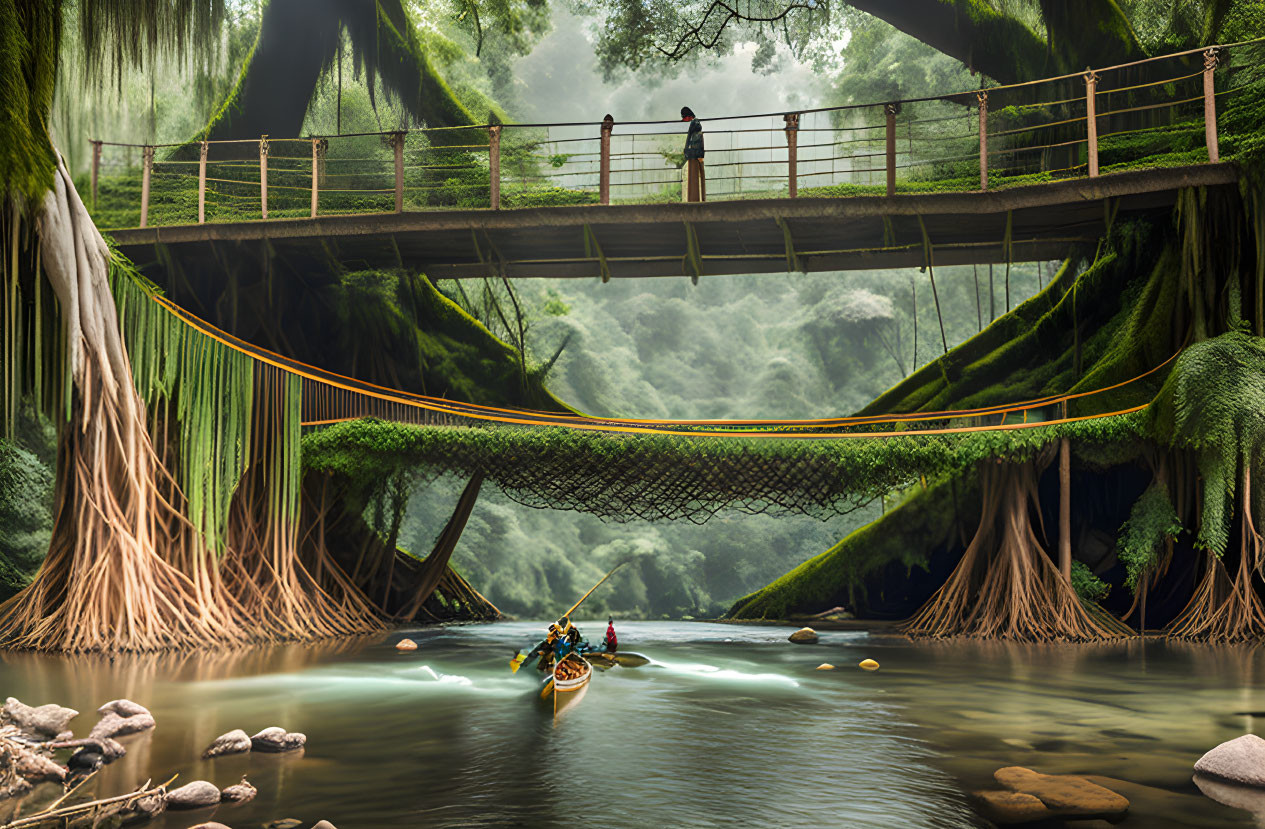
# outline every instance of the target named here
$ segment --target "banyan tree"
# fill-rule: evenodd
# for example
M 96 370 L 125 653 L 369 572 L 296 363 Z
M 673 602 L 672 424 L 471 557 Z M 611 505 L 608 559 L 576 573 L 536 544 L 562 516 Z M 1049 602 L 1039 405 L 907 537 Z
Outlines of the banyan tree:
M 3 386 L 0 390 L 3 437 L 11 437 L 22 400 L 31 400 L 58 428 L 56 508 L 49 552 L 30 585 L 0 608 L 0 638 L 10 647 L 68 650 L 151 649 L 193 644 L 222 644 L 369 631 L 381 627 L 386 614 L 319 544 L 305 544 L 300 536 L 301 486 L 297 381 L 186 325 L 155 299 L 154 287 L 111 251 L 92 221 L 47 131 L 64 25 L 80 27 L 91 68 L 151 60 L 162 50 L 194 50 L 212 42 L 224 9 L 220 0 L 180 0 L 149 6 L 10 0 L 0 4 L 0 69 L 6 110 L 0 122 L 0 180 L 3 184 Z M 429 564 L 402 564 L 403 586 L 415 585 L 417 613 L 437 587 L 478 613 L 496 612 L 447 568 L 444 556 Z M 499 346 L 512 371 L 517 361 Z

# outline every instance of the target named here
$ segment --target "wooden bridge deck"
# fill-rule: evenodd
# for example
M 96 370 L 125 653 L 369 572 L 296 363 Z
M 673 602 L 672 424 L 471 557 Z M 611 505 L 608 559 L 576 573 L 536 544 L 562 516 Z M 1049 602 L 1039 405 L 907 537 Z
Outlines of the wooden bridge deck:
M 333 258 L 352 267 L 417 269 L 435 278 L 469 278 L 503 273 L 509 277 L 630 277 L 737 274 L 914 267 L 926 264 L 925 230 L 935 265 L 1012 262 L 1060 258 L 1101 238 L 1108 218 L 1168 212 L 1182 187 L 1236 185 L 1239 170 L 1230 162 L 1132 171 L 1001 190 L 901 195 L 723 201 L 714 203 L 555 207 L 376 214 L 176 226 L 114 231 L 112 235 L 123 253 L 142 265 L 155 260 L 158 245 L 180 258 L 210 256 L 214 245 L 269 245 L 296 266 Z

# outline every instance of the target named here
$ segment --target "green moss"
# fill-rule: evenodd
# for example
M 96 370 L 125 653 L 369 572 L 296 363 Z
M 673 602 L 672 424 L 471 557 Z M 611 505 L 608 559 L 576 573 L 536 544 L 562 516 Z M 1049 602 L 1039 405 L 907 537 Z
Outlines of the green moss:
M 929 551 L 951 537 L 956 519 L 952 487 L 948 484 L 941 484 L 917 492 L 903 505 L 855 531 L 824 552 L 810 559 L 762 589 L 736 601 L 725 616 L 740 619 L 785 619 L 798 612 L 812 612 L 843 600 L 852 608 L 864 593 L 866 580 L 879 570 L 895 562 L 911 570 L 914 566 L 926 569 Z M 978 509 L 978 492 L 962 492 L 967 509 Z

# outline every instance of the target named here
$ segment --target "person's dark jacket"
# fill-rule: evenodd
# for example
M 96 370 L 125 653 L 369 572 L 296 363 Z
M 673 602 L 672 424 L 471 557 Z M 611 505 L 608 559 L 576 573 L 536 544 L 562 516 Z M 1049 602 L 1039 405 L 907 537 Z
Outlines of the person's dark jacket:
M 697 119 L 693 119 L 690 123 L 684 151 L 684 158 L 687 160 L 704 158 L 704 140 L 701 122 Z

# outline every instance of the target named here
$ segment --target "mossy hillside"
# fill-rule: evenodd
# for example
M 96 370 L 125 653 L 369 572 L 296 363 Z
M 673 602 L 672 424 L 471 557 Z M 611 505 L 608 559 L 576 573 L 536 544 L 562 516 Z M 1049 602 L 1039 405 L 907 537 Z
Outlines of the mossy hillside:
M 785 619 L 802 609 L 841 606 L 855 609 L 865 598 L 868 581 L 881 569 L 895 565 L 906 569 L 927 568 L 931 551 L 951 543 L 956 520 L 954 494 L 950 483 L 941 483 L 915 493 L 897 509 L 892 509 L 880 518 L 861 527 L 824 552 L 810 559 L 763 588 L 736 601 L 726 615 L 731 618 L 754 619 Z M 978 510 L 978 491 L 964 488 L 962 507 Z

